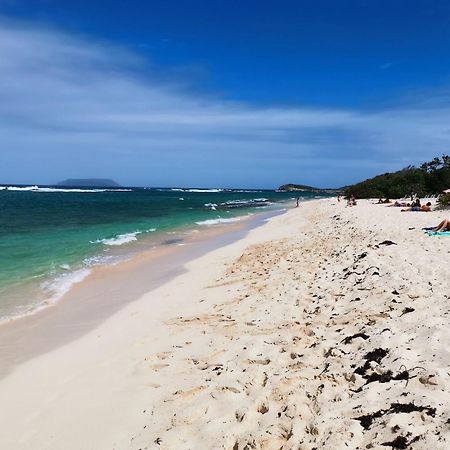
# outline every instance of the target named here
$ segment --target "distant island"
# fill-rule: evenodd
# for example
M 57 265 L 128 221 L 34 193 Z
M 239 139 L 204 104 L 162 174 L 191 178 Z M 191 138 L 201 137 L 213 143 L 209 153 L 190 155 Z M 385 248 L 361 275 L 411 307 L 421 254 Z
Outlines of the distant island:
M 310 186 L 297 184 L 286 184 L 281 186 L 277 189 L 280 191 L 291 192 L 311 192 L 320 193 L 335 194 L 340 192 L 342 190 L 338 189 L 318 188 Z
M 99 187 L 115 188 L 122 187 L 118 183 L 111 179 L 103 179 L 89 178 L 87 179 L 67 179 L 57 183 L 57 186 L 72 187 L 94 187 L 98 188 Z

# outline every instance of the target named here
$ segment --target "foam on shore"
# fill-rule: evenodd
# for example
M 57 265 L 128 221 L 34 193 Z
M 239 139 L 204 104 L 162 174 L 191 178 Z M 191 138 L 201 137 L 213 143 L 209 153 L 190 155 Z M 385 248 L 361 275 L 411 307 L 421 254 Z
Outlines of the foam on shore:
M 238 216 L 234 218 L 222 218 L 212 219 L 196 222 L 197 225 L 205 226 L 209 226 L 227 223 L 237 222 L 241 220 Z
M 127 233 L 117 235 L 111 238 L 106 238 L 95 240 L 90 243 L 101 243 L 108 246 L 119 246 L 130 243 L 137 240 L 137 236 L 144 233 L 147 233 L 156 231 L 155 227 L 144 231 L 138 231 Z

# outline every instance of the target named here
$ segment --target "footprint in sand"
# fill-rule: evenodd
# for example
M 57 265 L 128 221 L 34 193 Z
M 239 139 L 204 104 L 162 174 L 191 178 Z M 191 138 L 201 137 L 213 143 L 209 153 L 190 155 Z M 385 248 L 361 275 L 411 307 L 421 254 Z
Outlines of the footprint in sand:
M 247 410 L 245 409 L 239 409 L 235 411 L 235 417 L 236 419 L 239 423 L 243 421 L 245 417 Z
M 270 364 L 271 360 L 269 359 L 260 359 L 256 360 L 250 359 L 246 362 L 248 362 L 248 364 L 253 364 L 266 365 Z
M 262 414 L 266 414 L 269 410 L 269 408 L 266 403 L 263 403 L 259 405 L 257 409 L 258 413 Z
M 155 369 L 153 370 L 160 371 L 158 370 L 171 366 L 168 364 L 161 363 L 163 364 L 154 364 L 150 365 L 150 368 Z
M 164 360 L 171 356 L 174 353 L 170 351 L 165 351 L 167 352 L 162 352 L 157 354 L 156 357 L 161 360 Z

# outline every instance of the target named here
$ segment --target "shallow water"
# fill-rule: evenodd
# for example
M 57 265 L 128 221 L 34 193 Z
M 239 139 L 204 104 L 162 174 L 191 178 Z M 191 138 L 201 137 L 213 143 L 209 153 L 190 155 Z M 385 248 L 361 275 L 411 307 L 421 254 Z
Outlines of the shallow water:
M 114 263 L 146 246 L 165 242 L 174 233 L 238 221 L 241 216 L 280 207 L 283 203 L 292 199 L 293 194 L 265 190 L 141 189 L 104 190 L 100 189 L 62 189 L 48 186 L 44 187 L 29 186 L 0 189 L 0 318 L 6 318 L 26 313 L 41 304 L 56 301 L 74 284 L 88 275 L 93 265 Z M 302 197 L 307 199 L 316 195 L 302 192 Z

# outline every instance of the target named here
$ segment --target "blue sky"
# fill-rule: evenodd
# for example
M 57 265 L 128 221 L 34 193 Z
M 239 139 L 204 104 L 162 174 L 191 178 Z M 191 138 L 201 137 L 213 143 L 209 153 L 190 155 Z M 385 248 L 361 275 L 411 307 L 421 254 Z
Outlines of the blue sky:
M 339 186 L 413 163 L 418 163 L 449 151 L 450 143 L 450 3 L 442 1 L 246 1 L 238 2 L 222 1 L 38 1 L 0 0 L 0 182 L 33 183 L 52 183 L 67 177 L 109 177 L 127 185 L 182 186 L 275 187 L 281 183 L 294 182 L 323 186 Z

